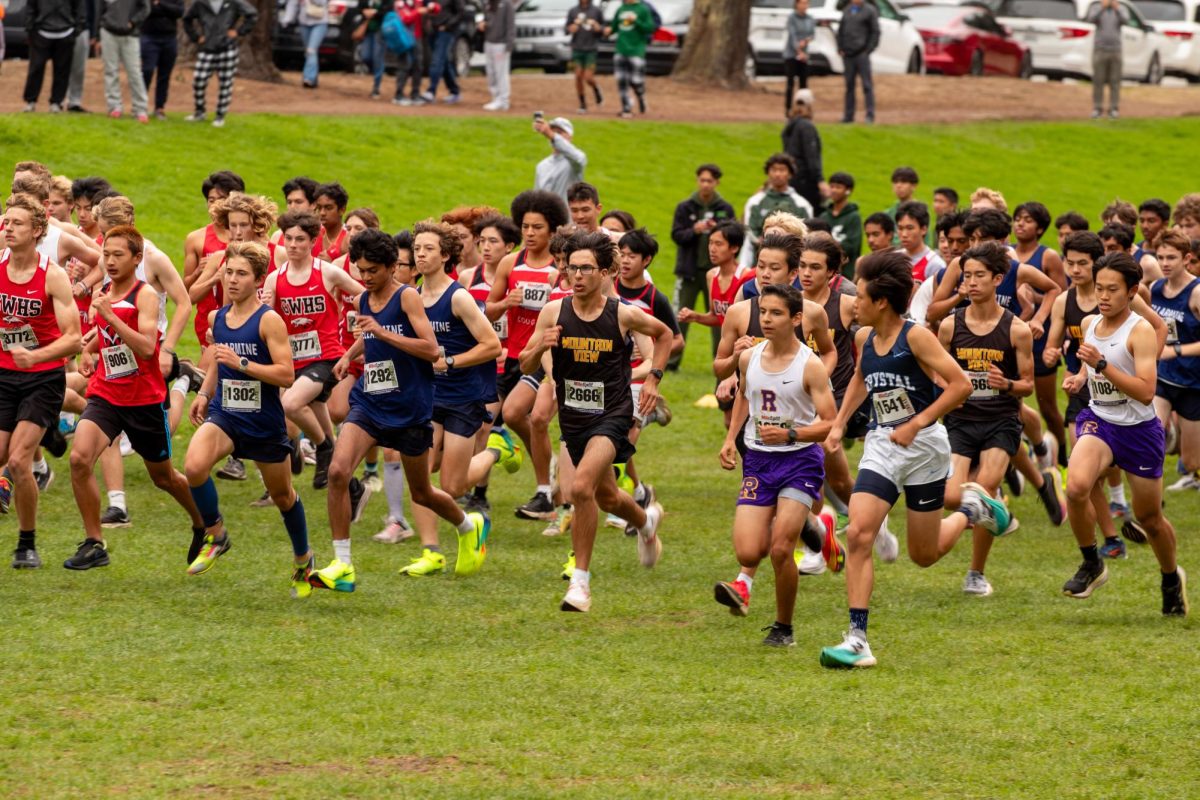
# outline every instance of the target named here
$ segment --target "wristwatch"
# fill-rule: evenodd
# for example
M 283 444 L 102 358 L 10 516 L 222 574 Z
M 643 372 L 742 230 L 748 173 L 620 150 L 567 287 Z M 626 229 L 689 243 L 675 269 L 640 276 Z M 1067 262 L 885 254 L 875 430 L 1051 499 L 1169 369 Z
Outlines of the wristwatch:
M 1182 357 L 1182 344 L 1179 342 L 1175 342 L 1173 345 L 1174 352 L 1177 357 Z
M 796 443 L 798 440 L 797 431 L 793 428 L 789 428 L 787 433 L 788 443 Z
M 452 355 L 445 357 L 445 362 L 448 369 L 453 369 L 455 364 L 455 357 Z
M 1107 360 L 1102 356 L 1097 363 L 1094 368 L 1094 372 L 1098 373 L 1102 373 L 1106 368 L 1108 364 Z
M 248 359 L 244 356 L 239 359 L 239 369 L 244 372 L 248 367 L 250 363 Z
M 655 368 L 649 369 L 649 375 L 654 377 L 659 381 L 663 380 L 664 374 L 663 370 Z

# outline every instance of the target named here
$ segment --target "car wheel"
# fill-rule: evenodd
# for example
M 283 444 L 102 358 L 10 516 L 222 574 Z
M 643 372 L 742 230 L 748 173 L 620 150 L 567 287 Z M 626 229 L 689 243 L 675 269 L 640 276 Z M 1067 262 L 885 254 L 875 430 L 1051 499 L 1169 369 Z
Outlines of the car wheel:
M 1152 57 L 1145 80 L 1146 84 L 1157 85 L 1161 83 L 1163 78 L 1163 71 L 1159 57 L 1156 52 Z
M 906 69 L 907 74 L 921 74 L 923 71 L 923 61 L 919 49 L 914 48 L 911 53 Z
M 1027 51 L 1023 57 L 1019 67 L 1018 78 L 1025 80 L 1030 80 L 1033 74 L 1032 61 L 1031 54 Z
M 454 47 L 453 54 L 454 63 L 459 77 L 465 77 L 469 75 L 470 71 L 470 62 L 472 51 L 470 42 L 466 37 L 461 37 L 456 40 Z
M 973 76 L 982 76 L 984 73 L 984 55 L 982 51 L 976 50 L 972 55 L 969 68 L 969 73 Z

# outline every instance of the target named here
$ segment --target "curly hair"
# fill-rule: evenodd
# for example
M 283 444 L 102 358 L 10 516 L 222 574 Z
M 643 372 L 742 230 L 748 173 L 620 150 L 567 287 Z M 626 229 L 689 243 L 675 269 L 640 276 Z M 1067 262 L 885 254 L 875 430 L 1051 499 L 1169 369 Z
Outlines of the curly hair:
M 462 242 L 453 231 L 449 224 L 438 222 L 431 219 L 414 224 L 412 231 L 414 241 L 420 234 L 429 233 L 436 235 L 439 239 L 441 255 L 445 258 L 444 271 L 449 274 L 457 264 L 462 253 Z
M 271 266 L 271 257 L 268 248 L 259 242 L 231 242 L 226 250 L 226 262 L 235 258 L 242 258 L 250 266 L 256 281 L 261 281 L 267 274 Z
M 510 212 L 511 219 L 520 227 L 523 223 L 524 217 L 527 213 L 536 213 L 541 215 L 546 221 L 551 232 L 570 222 L 569 211 L 561 196 L 545 190 L 527 190 L 517 195 L 511 203 Z
M 778 228 L 787 234 L 800 237 L 808 235 L 808 228 L 801 218 L 789 212 L 783 211 L 777 211 L 764 218 L 763 231 L 773 228 Z
M 6 200 L 4 206 L 10 210 L 14 208 L 24 210 L 29 214 L 32 228 L 41 228 L 41 234 L 35 238 L 40 242 L 47 232 L 49 226 L 48 215 L 43 204 L 34 197 L 27 194 L 14 194 Z
M 970 204 L 973 208 L 978 201 L 985 201 L 992 204 L 997 209 L 1007 214 L 1008 210 L 1007 202 L 1002 194 L 995 190 L 985 187 L 979 187 L 970 195 Z
M 229 215 L 234 212 L 244 213 L 250 218 L 252 228 L 256 238 L 264 238 L 275 223 L 278 208 L 275 202 L 264 196 L 253 196 L 236 192 L 217 202 L 213 210 L 213 220 L 223 228 L 228 228 Z
M 473 229 L 480 219 L 500 214 L 499 210 L 493 207 L 485 205 L 478 206 L 459 206 L 443 214 L 440 219 L 441 222 L 450 225 L 460 224 L 469 229 Z

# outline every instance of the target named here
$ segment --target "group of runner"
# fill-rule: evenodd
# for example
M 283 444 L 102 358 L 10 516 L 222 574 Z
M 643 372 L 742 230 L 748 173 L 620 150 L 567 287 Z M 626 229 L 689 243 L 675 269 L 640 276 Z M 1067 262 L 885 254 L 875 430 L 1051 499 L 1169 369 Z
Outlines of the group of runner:
M 605 215 L 595 186 L 576 183 L 566 197 L 532 189 L 513 198 L 508 216 L 489 206 L 460 207 L 390 236 L 370 208 L 350 208 L 346 188 L 298 176 L 282 186 L 286 212 L 228 171 L 213 173 L 201 185 L 211 220 L 187 237 L 183 275 L 134 227 L 134 205 L 100 177 L 65 182 L 34 161 L 19 163 L 4 207 L 0 278 L 0 512 L 14 504 L 20 527 L 13 567 L 37 568 L 36 501 L 53 476 L 40 448 L 61 456 L 71 434 L 70 475 L 86 538 L 63 566 L 82 571 L 110 563 L 103 528 L 130 523 L 123 492 L 121 446 L 139 454 L 154 484 L 174 498 L 192 520 L 188 573 L 206 573 L 232 546 L 213 476 L 245 481 L 252 460 L 265 488 L 258 505 L 276 505 L 292 547 L 291 592 L 355 591 L 349 529 L 381 487 L 388 497 L 389 519 L 375 539 L 393 543 L 419 535 L 422 553 L 400 572 L 425 577 L 447 569 L 437 530 L 440 518 L 459 531 L 455 573 L 469 576 L 484 565 L 493 520 L 486 487 L 493 467 L 516 472 L 529 455 L 537 488 L 516 516 L 547 521 L 546 535 L 571 534 L 563 611 L 589 611 L 592 552 L 601 510 L 637 542 L 639 560 L 648 569 L 660 560 L 662 507 L 633 460 L 644 427 L 672 420 L 659 388 L 670 357 L 683 349 L 678 320 L 720 328 L 712 366 L 728 431 L 719 462 L 743 475 L 732 527 L 737 577 L 714 587 L 716 601 L 746 616 L 757 566 L 771 558 L 777 612 L 764 644 L 788 647 L 799 576 L 846 570 L 850 626 L 841 644 L 820 651 L 826 667 L 867 667 L 876 663 L 866 636 L 876 554 L 886 563 L 900 556 L 887 516 L 904 493 L 908 555 L 922 567 L 938 562 L 969 529 L 973 548 L 962 591 L 979 597 L 993 593 L 984 571 L 995 539 L 1018 529 L 1005 497 L 1032 486 L 1055 527 L 1068 519 L 1084 560 L 1062 593 L 1084 599 L 1109 578 L 1104 559 L 1125 557 L 1125 540 L 1150 544 L 1162 572 L 1162 614 L 1187 614 L 1186 576 L 1175 562 L 1175 537 L 1161 507 L 1168 430 L 1186 473 L 1172 488 L 1200 488 L 1200 282 L 1194 227 L 1200 227 L 1200 198 L 1190 195 L 1140 244 L 1119 219 L 1092 234 L 1075 214 L 1059 218 L 1060 253 L 1036 243 L 1051 223 L 1041 203 L 1023 203 L 1011 219 L 997 192 L 976 191 L 971 208 L 938 216 L 935 253 L 925 246 L 930 215 L 911 201 L 895 209 L 899 239 L 858 260 L 852 281 L 842 276 L 847 259 L 835 238 L 782 211 L 766 217 L 753 269 L 738 266 L 746 233 L 737 223 L 720 223 L 708 235 L 711 310 L 676 312 L 647 275 L 658 243 L 626 215 Z M 318 570 L 295 480 L 311 458 L 314 490 L 325 488 L 334 559 Z M 181 472 L 172 465 L 170 441 L 191 392 L 192 435 Z M 194 366 L 174 353 L 194 307 L 202 358 Z M 101 460 L 110 504 L 103 512 L 94 467 Z M 863 451 L 853 476 L 845 450 L 860 438 Z M 549 433 L 555 414 L 562 439 L 556 458 Z M 1054 400 L 1059 385 L 1071 396 L 1064 416 Z M 407 482 L 416 534 L 403 512 Z

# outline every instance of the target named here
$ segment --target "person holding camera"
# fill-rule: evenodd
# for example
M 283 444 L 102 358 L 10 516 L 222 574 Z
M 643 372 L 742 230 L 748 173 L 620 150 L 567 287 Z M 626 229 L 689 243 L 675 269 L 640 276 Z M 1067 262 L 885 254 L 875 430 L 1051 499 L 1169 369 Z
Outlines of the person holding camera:
M 583 151 L 573 144 L 573 124 L 565 117 L 557 117 L 546 123 L 543 112 L 539 111 L 534 113 L 533 130 L 544 136 L 550 141 L 553 153 L 538 163 L 535 174 L 535 189 L 553 192 L 567 201 L 567 189 L 573 184 L 583 180 L 588 157 Z

